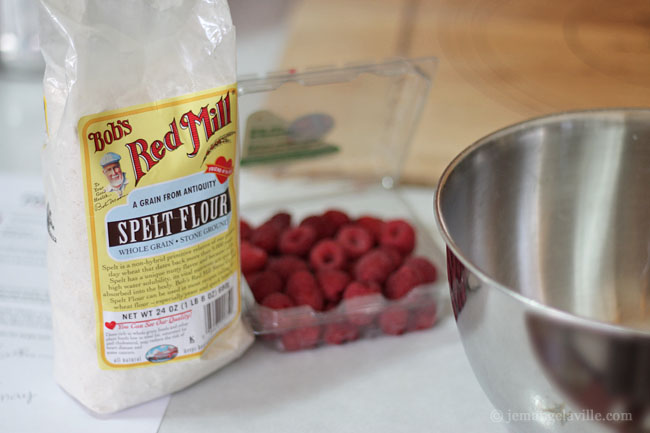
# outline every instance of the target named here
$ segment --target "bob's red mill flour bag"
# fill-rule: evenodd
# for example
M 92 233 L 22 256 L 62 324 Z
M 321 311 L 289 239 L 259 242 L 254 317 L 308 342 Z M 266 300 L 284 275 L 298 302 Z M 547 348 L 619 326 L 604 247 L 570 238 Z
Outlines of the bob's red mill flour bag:
M 238 157 L 236 145 L 237 106 L 235 32 L 226 0 L 41 0 L 41 44 L 46 63 L 44 87 L 48 137 L 43 156 L 49 231 L 48 263 L 55 347 L 55 378 L 67 392 L 96 413 L 110 413 L 178 390 L 189 385 L 240 356 L 254 339 L 241 320 L 237 175 Z

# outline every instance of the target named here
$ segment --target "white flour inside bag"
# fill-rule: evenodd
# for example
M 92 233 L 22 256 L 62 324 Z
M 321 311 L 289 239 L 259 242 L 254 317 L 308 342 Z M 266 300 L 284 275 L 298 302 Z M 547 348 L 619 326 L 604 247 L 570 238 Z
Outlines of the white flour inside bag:
M 41 44 L 46 63 L 44 86 L 48 138 L 43 154 L 44 176 L 48 206 L 48 262 L 55 345 L 55 378 L 67 392 L 96 413 L 110 413 L 178 390 L 198 380 L 240 356 L 254 339 L 241 319 L 237 174 L 237 100 L 234 28 L 226 0 L 41 0 Z

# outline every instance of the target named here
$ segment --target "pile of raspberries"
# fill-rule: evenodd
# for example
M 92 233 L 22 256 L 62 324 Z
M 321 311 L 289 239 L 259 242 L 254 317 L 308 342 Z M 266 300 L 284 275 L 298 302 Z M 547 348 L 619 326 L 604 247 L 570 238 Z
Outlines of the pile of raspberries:
M 321 215 L 308 216 L 295 227 L 290 214 L 280 211 L 258 227 L 253 227 L 244 220 L 240 220 L 242 271 L 258 304 L 272 310 L 285 310 L 283 314 L 259 308 L 255 318 L 262 329 L 279 325 L 283 329 L 274 335 L 266 335 L 266 339 L 277 339 L 282 349 L 290 351 L 311 348 L 322 342 L 329 344 L 340 344 L 351 341 L 378 329 L 385 334 L 396 335 L 433 326 L 436 320 L 436 303 L 432 297 L 408 296 L 415 287 L 437 281 L 437 269 L 427 258 L 412 255 L 416 245 L 416 233 L 411 224 L 404 220 L 398 219 L 385 221 L 373 216 L 362 216 L 354 220 L 341 210 L 329 210 Z M 315 314 L 291 314 L 291 307 L 310 306 Z M 363 305 L 363 299 L 379 299 L 382 307 L 378 310 Z

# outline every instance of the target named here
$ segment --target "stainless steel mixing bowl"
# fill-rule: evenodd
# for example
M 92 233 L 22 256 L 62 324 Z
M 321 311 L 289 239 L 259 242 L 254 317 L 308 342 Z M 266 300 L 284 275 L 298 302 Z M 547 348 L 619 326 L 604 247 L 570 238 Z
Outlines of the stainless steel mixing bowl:
M 460 154 L 443 173 L 436 195 L 435 210 L 437 221 L 447 245 L 448 270 L 453 308 L 465 351 L 480 384 L 496 408 L 491 421 L 508 423 L 512 432 L 650 432 L 650 110 L 622 109 L 564 113 L 532 120 L 499 131 L 480 140 Z

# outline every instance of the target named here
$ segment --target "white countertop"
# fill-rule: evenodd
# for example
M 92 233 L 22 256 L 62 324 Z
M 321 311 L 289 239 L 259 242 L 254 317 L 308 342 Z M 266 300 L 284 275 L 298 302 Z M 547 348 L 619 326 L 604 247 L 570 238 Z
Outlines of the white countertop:
M 505 432 L 504 425 L 490 422 L 490 414 L 493 408 L 478 384 L 466 359 L 452 315 L 448 313 L 435 328 L 398 337 L 381 337 L 335 347 L 326 347 L 295 353 L 282 353 L 257 342 L 242 358 L 195 385 L 173 395 L 159 429 L 159 433 L 194 432 L 358 432 Z M 37 79 L 11 79 L 0 75 L 0 118 L 1 144 L 0 173 L 23 173 L 38 174 L 40 170 L 40 151 L 44 135 L 41 86 Z M 262 28 L 255 27 L 255 21 L 263 18 L 265 8 L 261 6 L 247 24 L 240 25 L 239 44 L 240 72 L 274 70 L 274 59 L 281 51 L 283 40 L 282 14 L 277 14 Z M 432 212 L 433 188 L 405 188 L 399 194 L 413 214 L 436 237 Z M 253 2 L 245 0 L 233 12 L 235 21 L 253 9 Z M 258 31 L 243 34 L 247 27 Z M 276 0 L 286 7 L 288 1 Z
M 448 316 L 440 325 L 429 331 L 409 334 L 399 337 L 384 337 L 338 346 L 294 353 L 280 353 L 261 344 L 255 344 L 241 359 L 198 384 L 173 396 L 159 431 L 165 433 L 184 431 L 259 432 L 406 432 L 504 432 L 503 426 L 490 422 L 491 405 L 478 386 L 459 341 L 453 318 Z

